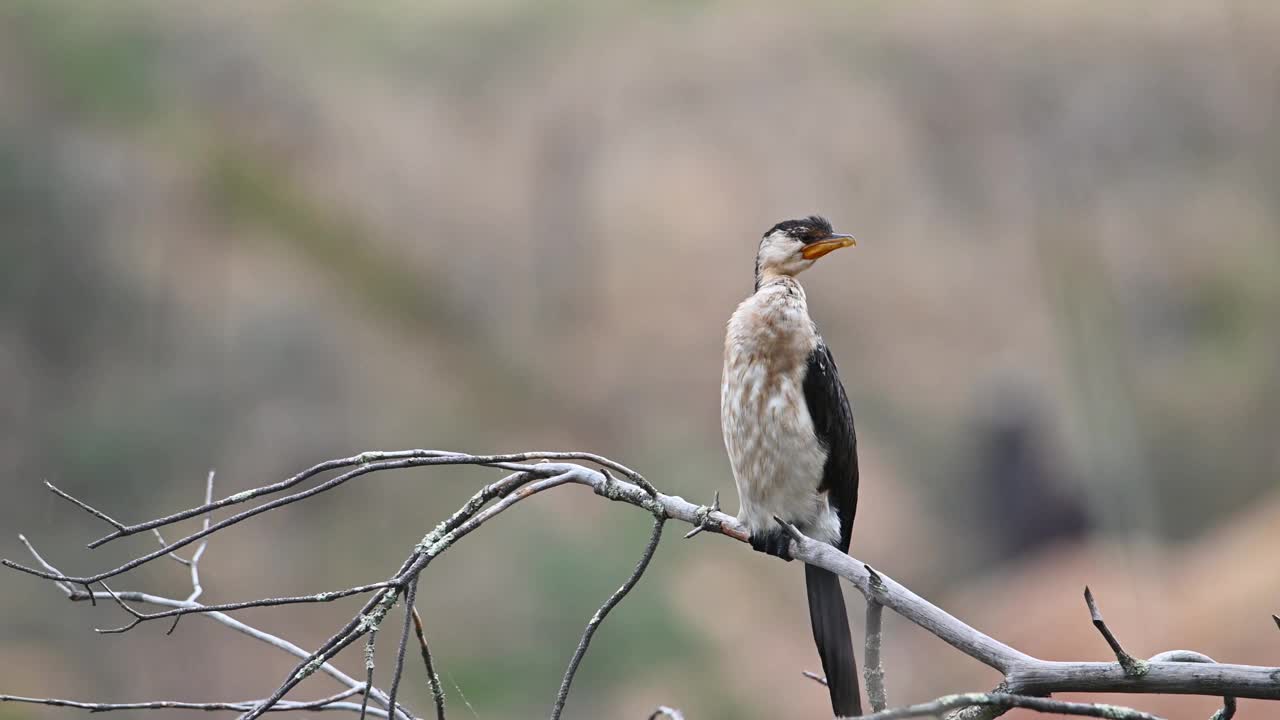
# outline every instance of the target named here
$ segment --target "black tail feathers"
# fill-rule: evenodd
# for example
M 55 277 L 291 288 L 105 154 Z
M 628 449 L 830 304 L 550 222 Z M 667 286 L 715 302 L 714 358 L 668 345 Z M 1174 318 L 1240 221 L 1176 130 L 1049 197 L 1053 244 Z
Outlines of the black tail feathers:
M 838 718 L 862 715 L 858 672 L 846 610 L 838 576 L 822 568 L 806 564 L 805 574 L 809 608 L 814 638 L 827 682 L 834 715 Z

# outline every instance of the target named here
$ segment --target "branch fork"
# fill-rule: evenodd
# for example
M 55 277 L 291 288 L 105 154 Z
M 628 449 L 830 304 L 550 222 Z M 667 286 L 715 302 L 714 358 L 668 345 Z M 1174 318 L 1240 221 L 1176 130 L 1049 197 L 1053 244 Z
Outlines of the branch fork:
M 213 500 L 213 473 L 207 480 L 203 505 L 129 526 L 49 484 L 50 491 L 112 527 L 114 532 L 90 544 L 91 549 L 121 537 L 151 531 L 161 546 L 114 569 L 87 576 L 67 576 L 44 559 L 24 536 L 19 536 L 39 567 L 3 560 L 4 566 L 50 581 L 71 600 L 111 600 L 132 617 L 127 626 L 99 632 L 123 632 L 151 619 L 198 614 L 294 655 L 301 660 L 270 695 L 259 700 L 224 703 L 150 703 L 110 704 L 2 695 L 0 702 L 38 703 L 99 711 L 172 708 L 238 711 L 242 720 L 252 720 L 271 710 L 342 710 L 398 720 L 417 720 L 417 716 L 396 700 L 412 622 L 440 720 L 445 720 L 444 695 L 414 603 L 420 577 L 434 558 L 512 506 L 536 494 L 566 485 L 583 485 L 610 501 L 645 509 L 655 517 L 651 535 L 631 575 L 592 616 L 569 663 L 551 712 L 552 720 L 560 718 L 574 678 L 597 628 L 639 581 L 654 556 L 668 518 L 693 525 L 686 538 L 708 531 L 746 543 L 750 537 L 739 520 L 720 511 L 718 492 L 710 506 L 700 506 L 661 492 L 634 470 L 596 454 L 532 452 L 484 456 L 422 449 L 367 452 L 319 463 L 285 480 Z M 1217 663 L 1203 654 L 1175 650 L 1141 661 L 1125 651 L 1104 621 L 1090 590 L 1085 591 L 1091 619 L 1116 656 L 1117 663 L 1045 661 L 1019 651 L 971 627 L 870 566 L 829 545 L 806 538 L 794 525 L 775 518 L 791 539 L 791 557 L 840 575 L 867 598 L 866 680 L 873 713 L 864 718 L 884 720 L 950 712 L 949 718 L 993 718 L 1012 708 L 1135 720 L 1154 720 L 1149 714 L 1116 706 L 1061 702 L 1046 696 L 1060 692 L 1178 693 L 1224 696 L 1224 705 L 1213 720 L 1230 720 L 1238 697 L 1280 700 L 1280 668 Z M 201 605 L 197 600 L 203 590 L 198 567 L 210 536 L 246 519 L 312 497 L 367 474 L 404 468 L 466 464 L 501 469 L 512 474 L 485 486 L 412 548 L 398 570 L 387 579 L 347 589 L 287 598 L 265 598 L 221 605 Z M 1004 675 L 997 691 L 947 696 L 921 705 L 886 710 L 881 657 L 882 610 L 886 607 Z M 227 612 L 245 608 L 326 602 L 355 595 L 368 596 L 360 610 L 317 649 L 309 651 L 230 617 Z M 114 591 L 105 581 L 166 555 L 190 571 L 192 591 L 184 600 L 132 591 Z M 376 632 L 401 598 L 405 609 L 389 692 L 378 690 L 372 679 Z M 342 693 L 308 703 L 282 699 L 301 681 L 318 671 L 346 686 Z M 344 674 L 331 663 L 338 653 L 364 637 L 366 677 L 360 681 Z M 167 544 L 158 529 L 203 514 L 202 529 Z M 280 494 L 214 523 L 213 511 Z M 301 491 L 294 488 L 331 470 L 339 473 Z M 652 717 L 681 718 L 680 712 L 661 705 Z M 143 613 L 132 604 L 148 604 L 168 608 L 160 612 Z M 199 541 L 189 560 L 174 552 Z M 348 699 L 362 694 L 360 704 Z

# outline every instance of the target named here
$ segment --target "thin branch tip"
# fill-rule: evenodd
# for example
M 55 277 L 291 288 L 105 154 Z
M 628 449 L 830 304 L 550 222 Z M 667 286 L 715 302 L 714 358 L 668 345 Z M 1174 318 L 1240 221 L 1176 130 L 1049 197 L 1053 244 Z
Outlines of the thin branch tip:
M 803 545 L 806 538 L 795 525 L 783 520 L 779 515 L 772 515 L 775 522 L 780 525 L 797 545 Z
M 105 513 L 72 496 L 58 488 L 49 481 L 45 479 L 44 483 L 48 489 L 55 494 L 114 527 L 117 531 L 122 530 L 125 526 Z
M 1139 660 L 1123 649 L 1119 641 L 1104 620 L 1093 594 L 1088 586 L 1085 586 L 1084 596 L 1093 624 L 1108 644 L 1126 676 L 1135 678 L 1145 676 L 1148 671 L 1147 663 Z
M 415 631 L 420 648 L 420 652 L 428 678 L 429 684 L 437 712 L 437 720 L 446 720 L 445 697 L 439 676 L 435 669 L 433 658 L 430 652 L 425 635 L 423 623 L 416 606 L 410 606 L 414 624 Z
M 802 670 L 801 675 L 819 684 L 824 687 L 828 687 L 828 680 L 823 676 L 808 670 Z

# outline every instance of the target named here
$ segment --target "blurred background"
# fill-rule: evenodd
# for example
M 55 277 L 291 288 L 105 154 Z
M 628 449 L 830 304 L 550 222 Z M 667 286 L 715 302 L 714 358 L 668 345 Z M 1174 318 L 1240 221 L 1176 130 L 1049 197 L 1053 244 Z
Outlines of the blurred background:
M 1080 598 L 1087 582 L 1128 650 L 1143 656 L 1186 646 L 1232 662 L 1280 665 L 1280 637 L 1268 615 L 1280 610 L 1280 321 L 1280 6 L 1270 2 L 1018 3 L 523 2 L 350 3 L 9 0 L 0 15 L 0 556 L 26 561 L 20 531 L 67 573 L 97 572 L 154 546 L 147 536 L 86 552 L 106 528 L 43 489 L 45 479 L 128 522 L 198 504 L 207 470 L 217 468 L 219 496 L 278 480 L 318 461 L 370 449 L 590 450 L 636 467 L 666 492 L 738 509 L 718 427 L 722 324 L 750 288 L 759 234 L 779 220 L 820 211 L 861 241 L 804 276 L 813 312 L 837 358 L 857 415 L 863 482 L 853 553 L 978 627 L 1040 658 L 1110 660 Z M 816 668 L 799 569 L 710 536 L 683 542 L 673 525 L 648 576 L 596 636 L 566 716 L 638 718 L 667 703 L 695 718 L 823 717 L 827 694 L 799 673 Z M 575 488 L 538 497 L 460 544 L 429 569 L 418 595 L 454 718 L 510 719 L 545 714 L 585 620 L 632 568 L 650 520 Z M 0 692 L 110 701 L 243 699 L 265 695 L 294 663 L 284 654 L 193 617 L 168 638 L 158 624 L 107 637 L 91 631 L 125 622 L 119 608 L 68 604 L 50 585 L 9 571 L 0 575 Z M 445 469 L 379 474 L 215 536 L 202 567 L 208 602 L 316 592 L 385 578 L 418 539 L 497 471 Z M 888 691 L 895 705 L 995 685 L 995 674 L 902 620 L 887 615 Z M 244 620 L 314 647 L 358 607 L 352 603 L 243 613 Z M 185 570 L 158 562 L 113 587 L 185 596 Z M 1209 716 L 1213 698 L 1107 697 L 1177 718 Z M 422 714 L 430 705 L 421 669 L 410 664 L 407 699 Z M 72 716 L 74 711 L 5 705 L 3 720 Z M 1238 719 L 1271 716 L 1264 704 L 1244 702 Z M 313 678 L 299 695 L 318 698 L 334 688 Z M 359 650 L 337 662 L 359 675 Z M 847 592 L 858 633 L 863 602 Z

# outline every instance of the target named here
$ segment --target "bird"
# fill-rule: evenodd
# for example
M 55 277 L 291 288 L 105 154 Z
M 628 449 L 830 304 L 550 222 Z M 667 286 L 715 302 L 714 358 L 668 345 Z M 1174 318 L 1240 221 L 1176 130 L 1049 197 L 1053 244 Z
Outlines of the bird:
M 848 552 L 857 503 L 858 473 L 855 433 L 851 409 L 830 350 L 809 314 L 806 293 L 796 277 L 831 252 L 857 244 L 851 235 L 835 233 L 827 219 L 815 215 L 777 223 L 762 236 L 756 254 L 754 292 L 739 304 L 727 323 L 721 393 L 721 418 L 723 437 L 740 501 L 739 521 L 747 528 L 752 548 L 790 561 L 791 534 L 784 522 L 810 537 Z M 812 630 L 829 691 L 833 713 L 838 718 L 862 715 L 856 660 L 839 577 L 824 568 L 805 565 L 805 577 Z

